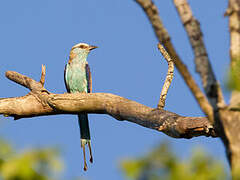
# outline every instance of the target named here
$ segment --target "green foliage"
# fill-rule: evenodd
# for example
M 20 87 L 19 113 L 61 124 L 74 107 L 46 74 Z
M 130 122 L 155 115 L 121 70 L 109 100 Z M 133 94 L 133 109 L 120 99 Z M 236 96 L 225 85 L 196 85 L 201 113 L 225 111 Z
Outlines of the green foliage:
M 240 91 L 240 59 L 236 59 L 232 61 L 234 62 L 229 73 L 227 83 L 226 83 L 228 88 L 231 90 L 235 90 Z
M 194 152 L 189 160 L 182 161 L 178 159 L 176 155 L 172 152 L 167 144 L 162 144 L 156 148 L 146 156 L 137 159 L 127 160 L 122 161 L 121 167 L 126 176 L 131 179 L 148 180 L 156 180 L 160 179 L 169 180 L 179 180 L 177 179 L 192 180 L 222 180 L 226 179 L 226 174 L 223 165 L 218 161 L 207 155 L 202 151 L 198 149 L 194 151 Z
M 55 149 L 46 148 L 44 149 L 38 149 L 25 151 L 21 153 L 16 153 L 10 145 L 6 141 L 0 140 L 0 178 L 6 180 L 51 180 L 56 179 L 57 174 L 62 170 L 62 164 L 58 158 L 58 151 Z

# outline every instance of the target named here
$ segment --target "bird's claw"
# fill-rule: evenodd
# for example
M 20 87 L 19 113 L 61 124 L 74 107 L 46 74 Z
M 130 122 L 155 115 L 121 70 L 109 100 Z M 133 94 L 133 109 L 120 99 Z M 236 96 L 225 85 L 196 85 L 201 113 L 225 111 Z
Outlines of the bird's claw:
M 90 162 L 93 163 L 93 159 L 91 147 L 91 142 L 89 141 L 91 140 L 87 141 L 88 146 L 90 155 Z
M 87 144 L 89 149 L 90 157 L 90 162 L 93 163 L 93 158 L 92 153 L 90 140 L 82 139 L 81 140 L 81 146 L 83 149 L 84 164 L 84 171 L 88 170 L 87 169 L 86 157 L 85 146 Z

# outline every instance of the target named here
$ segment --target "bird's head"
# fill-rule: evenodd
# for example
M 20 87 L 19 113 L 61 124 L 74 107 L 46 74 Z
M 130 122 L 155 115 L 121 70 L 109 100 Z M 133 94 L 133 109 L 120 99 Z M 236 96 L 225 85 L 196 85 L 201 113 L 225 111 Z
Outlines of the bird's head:
M 75 53 L 88 53 L 92 50 L 97 48 L 97 46 L 87 45 L 89 44 L 84 43 L 81 43 L 74 45 L 71 50 L 72 51 Z

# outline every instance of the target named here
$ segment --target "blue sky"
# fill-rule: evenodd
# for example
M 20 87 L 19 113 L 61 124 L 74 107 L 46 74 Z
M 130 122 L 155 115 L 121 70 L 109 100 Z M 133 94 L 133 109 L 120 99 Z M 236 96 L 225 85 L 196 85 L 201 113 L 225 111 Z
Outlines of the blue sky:
M 0 97 L 24 96 L 28 90 L 6 79 L 4 74 L 8 70 L 15 70 L 39 81 L 42 63 L 46 65 L 46 88 L 53 93 L 65 93 L 65 89 L 63 77 L 63 70 L 68 58 L 71 47 L 80 42 L 85 42 L 100 47 L 91 53 L 88 59 L 92 71 L 94 92 L 106 92 L 119 95 L 152 107 L 156 107 L 167 69 L 167 65 L 157 49 L 157 40 L 149 23 L 141 8 L 132 0 L 93 0 L 89 1 L 73 0 L 34 0 L 10 1 L 2 0 L 0 4 L 0 78 L 1 86 Z M 188 157 L 193 147 L 202 146 L 211 154 L 226 163 L 224 149 L 220 139 L 216 139 L 201 137 L 188 140 L 170 138 L 163 134 L 125 121 L 120 122 L 107 115 L 89 115 L 94 159 L 94 164 L 90 165 L 88 172 L 83 172 L 82 168 L 83 162 L 80 147 L 78 124 L 76 116 L 66 115 L 57 115 L 59 116 L 38 117 L 30 119 L 22 119 L 16 122 L 9 118 L 0 117 L 1 123 L 0 134 L 12 142 L 19 151 L 25 148 L 55 146 L 60 147 L 65 164 L 65 171 L 63 177 L 68 179 L 77 176 L 85 177 L 90 180 L 103 179 L 114 179 L 119 180 L 124 178 L 119 168 L 119 163 L 122 158 L 141 156 L 161 141 L 170 141 L 177 154 L 181 157 Z M 212 0 L 208 1 L 192 1 L 188 1 L 192 7 L 194 15 L 200 21 L 209 57 L 218 80 L 223 83 L 229 61 L 229 45 L 228 22 L 223 16 L 227 6 L 227 1 Z M 193 54 L 188 39 L 171 0 L 156 1 L 161 17 L 171 37 L 173 43 L 179 54 L 189 68 L 195 79 L 200 83 L 200 77 L 196 74 L 193 59 Z M 204 116 L 178 72 L 175 71 L 174 79 L 168 94 L 165 109 L 186 116 Z M 230 94 L 224 89 L 224 96 L 228 99 Z

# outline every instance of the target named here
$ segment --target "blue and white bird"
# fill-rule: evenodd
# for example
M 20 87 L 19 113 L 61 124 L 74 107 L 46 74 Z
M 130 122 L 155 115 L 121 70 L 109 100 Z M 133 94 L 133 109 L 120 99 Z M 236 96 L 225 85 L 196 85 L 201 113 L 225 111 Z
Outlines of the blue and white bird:
M 92 91 L 92 81 L 90 69 L 87 60 L 88 55 L 90 51 L 98 47 L 96 46 L 92 46 L 85 43 L 79 43 L 72 47 L 72 48 L 70 52 L 69 60 L 65 67 L 64 73 L 64 77 L 66 88 L 69 94 L 70 93 L 91 93 Z M 90 156 L 90 161 L 92 164 L 93 160 L 91 146 L 90 132 L 89 128 L 88 115 L 85 113 L 81 113 L 83 114 L 78 114 L 78 121 L 80 129 L 81 141 L 81 147 L 83 148 L 84 164 L 84 169 L 86 172 L 87 168 L 86 158 L 85 151 L 85 145 L 88 145 Z

